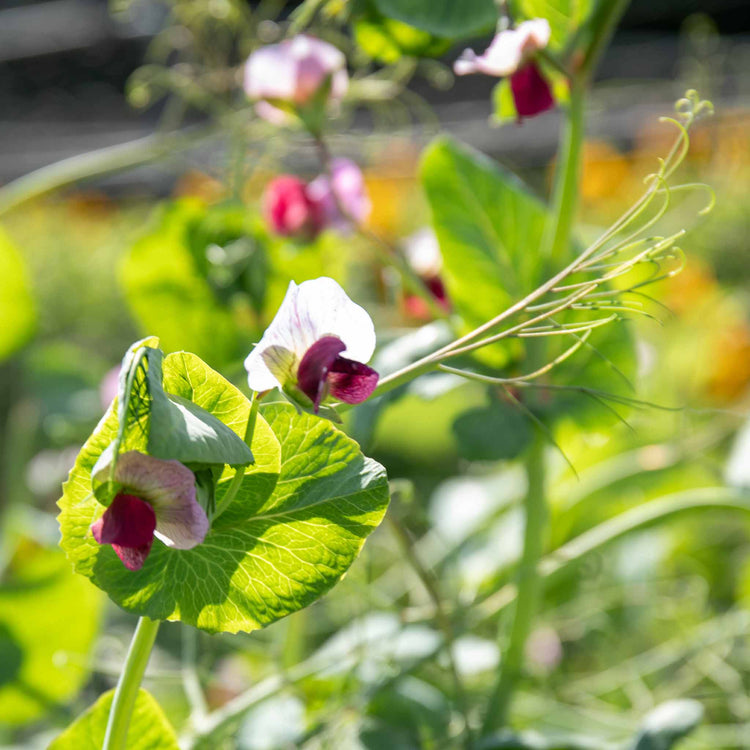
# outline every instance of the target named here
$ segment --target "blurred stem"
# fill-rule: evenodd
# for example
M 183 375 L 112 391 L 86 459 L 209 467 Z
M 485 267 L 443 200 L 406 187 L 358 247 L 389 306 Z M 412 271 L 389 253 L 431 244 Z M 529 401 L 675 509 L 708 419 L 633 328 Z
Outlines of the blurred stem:
M 422 299 L 433 316 L 438 319 L 445 319 L 449 317 L 449 313 L 438 301 L 419 276 L 400 253 L 388 242 L 374 231 L 368 229 L 348 213 L 342 205 L 333 187 L 332 162 L 332 156 L 327 144 L 322 135 L 311 131 L 324 172 L 328 175 L 331 185 L 331 193 L 339 211 L 352 225 L 360 235 L 373 244 L 382 262 L 397 271 L 405 288 Z
M 247 467 L 243 465 L 237 468 L 226 493 L 217 506 L 211 519 L 212 523 L 229 507 L 237 494 L 244 478 Z M 244 440 L 248 447 L 251 447 L 255 427 L 257 420 L 260 399 L 258 394 L 253 392 L 251 396 L 251 408 L 248 417 Z
M 471 746 L 471 732 L 469 720 L 468 703 L 462 680 L 454 656 L 454 647 L 455 636 L 452 623 L 445 610 L 437 576 L 423 565 L 414 547 L 412 536 L 401 520 L 397 502 L 398 492 L 393 492 L 391 501 L 392 511 L 388 513 L 386 517 L 390 524 L 404 556 L 419 578 L 435 609 L 437 623 L 443 634 L 446 647 L 446 654 L 456 696 L 456 702 L 464 722 L 464 733 L 467 747 Z
M 578 205 L 581 153 L 585 129 L 584 117 L 585 113 L 585 82 L 579 74 L 571 79 L 570 101 L 566 116 L 566 120 L 561 135 L 552 201 L 551 212 L 542 241 L 542 258 L 554 269 L 568 261 L 572 228 Z
M 163 135 L 152 136 L 74 156 L 36 170 L 17 179 L 0 188 L 0 215 L 28 201 L 84 179 L 98 177 L 158 160 L 180 150 L 185 149 L 216 132 L 215 127 L 204 127 Z
M 191 719 L 200 721 L 207 715 L 208 709 L 204 694 L 201 686 L 197 668 L 198 643 L 199 633 L 196 629 L 188 625 L 183 624 L 182 631 L 182 669 L 181 669 L 183 688 L 191 708 Z
M 140 686 L 160 624 L 160 620 L 152 620 L 146 617 L 140 617 L 116 688 L 111 707 L 102 750 L 125 750 L 129 724 Z
M 482 733 L 487 735 L 505 724 L 512 696 L 522 670 L 526 641 L 531 629 L 541 590 L 538 565 L 543 550 L 547 511 L 545 496 L 545 481 L 544 452 L 547 439 L 541 430 L 537 429 L 526 458 L 526 470 L 528 487 L 525 499 L 525 524 L 523 549 L 517 576 L 517 595 L 511 632 L 507 648 L 503 652 L 498 680 L 489 702 Z

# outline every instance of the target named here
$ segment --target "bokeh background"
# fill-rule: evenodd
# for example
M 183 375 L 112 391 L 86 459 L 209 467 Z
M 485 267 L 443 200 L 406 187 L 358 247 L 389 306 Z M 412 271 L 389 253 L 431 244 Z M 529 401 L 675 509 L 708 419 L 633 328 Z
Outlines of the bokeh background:
M 240 383 L 242 358 L 277 304 L 288 279 L 333 274 L 373 310 L 383 343 L 429 322 L 407 306 L 365 242 L 319 239 L 311 249 L 275 245 L 274 266 L 262 291 L 252 287 L 263 232 L 256 202 L 269 177 L 283 169 L 313 175 L 316 155 L 304 138 L 246 125 L 248 110 L 237 105 L 232 66 L 254 39 L 271 40 L 296 6 L 267 2 L 239 7 L 227 0 L 4 1 L 0 13 L 0 746 L 39 748 L 114 681 L 134 624 L 84 579 L 74 577 L 58 548 L 55 502 L 76 453 L 111 398 L 111 372 L 130 343 L 145 334 L 158 334 L 166 351 L 188 348 Z M 260 693 L 226 747 L 437 748 L 451 746 L 451 690 L 443 658 L 434 653 L 435 620 L 430 593 L 408 563 L 409 549 L 417 550 L 452 610 L 474 607 L 482 616 L 455 643 L 454 655 L 468 694 L 485 693 L 500 655 L 493 634 L 504 611 L 491 594 L 512 578 L 520 544 L 522 473 L 514 461 L 524 420 L 494 403 L 479 385 L 434 378 L 417 385 L 384 412 L 374 432 L 365 418 L 348 426 L 398 483 L 390 516 L 341 585 L 317 606 L 251 636 L 204 637 L 185 643 L 177 626 L 163 627 L 147 684 L 178 728 L 189 710 L 182 679 L 186 656 L 203 680 L 211 708 L 281 673 L 287 687 Z M 625 409 L 626 424 L 573 411 L 556 423 L 555 436 L 578 475 L 552 450 L 550 550 L 597 524 L 652 500 L 717 487 L 750 487 L 750 433 L 743 427 L 750 403 L 750 78 L 750 12 L 742 0 L 634 0 L 601 65 L 589 108 L 582 183 L 581 237 L 593 237 L 630 205 L 672 136 L 658 120 L 689 87 L 713 101 L 717 115 L 696 127 L 684 175 L 712 185 L 718 201 L 710 217 L 698 219 L 699 202 L 678 205 L 669 222 L 688 229 L 685 270 L 652 291 L 664 308 L 656 321 L 629 323 L 635 347 L 634 373 L 639 397 L 668 408 Z M 684 748 L 750 748 L 750 521 L 746 513 L 714 511 L 674 516 L 587 557 L 548 587 L 538 625 L 527 647 L 530 669 L 515 709 L 521 725 L 569 736 L 584 727 L 601 738 L 598 747 L 621 747 L 655 707 L 671 699 L 697 699 L 706 715 Z M 362 164 L 373 205 L 369 226 L 395 245 L 427 223 L 430 215 L 417 177 L 420 151 L 436 133 L 446 130 L 522 174 L 540 194 L 548 193 L 560 120 L 556 113 L 502 129 L 491 122 L 493 81 L 477 77 L 454 81 L 449 66 L 464 44 L 419 61 L 377 49 L 359 28 L 360 108 L 336 129 L 331 146 Z M 65 186 L 25 201 L 47 183 Z M 36 171 L 65 159 L 56 171 Z

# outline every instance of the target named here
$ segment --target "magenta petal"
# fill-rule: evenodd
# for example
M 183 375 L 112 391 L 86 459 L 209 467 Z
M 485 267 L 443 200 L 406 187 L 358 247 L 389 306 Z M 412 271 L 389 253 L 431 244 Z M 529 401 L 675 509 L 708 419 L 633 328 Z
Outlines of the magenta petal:
M 329 370 L 336 360 L 339 354 L 346 349 L 346 345 L 338 338 L 334 336 L 325 336 L 317 341 L 306 351 L 299 364 L 297 376 L 297 384 L 299 388 L 313 402 L 316 412 L 325 395 L 326 387 L 326 380 Z
M 549 85 L 540 72 L 538 68 L 534 63 L 530 63 L 512 75 L 510 79 L 510 83 L 516 108 L 519 118 L 534 116 L 550 109 L 554 106 L 554 100 Z
M 150 551 L 153 541 L 153 536 L 147 544 L 136 547 L 126 547 L 115 544 L 111 545 L 113 549 L 128 570 L 135 571 L 139 570 L 143 565 Z
M 91 529 L 95 540 L 100 544 L 110 544 L 128 569 L 133 570 L 140 569 L 150 551 L 156 526 L 156 515 L 150 504 L 135 496 L 122 493 L 116 496 L 101 518 L 92 524 Z
M 327 379 L 331 395 L 335 398 L 346 403 L 353 404 L 361 403 L 369 397 L 377 386 L 379 376 L 376 371 L 365 364 L 338 356 L 330 368 Z

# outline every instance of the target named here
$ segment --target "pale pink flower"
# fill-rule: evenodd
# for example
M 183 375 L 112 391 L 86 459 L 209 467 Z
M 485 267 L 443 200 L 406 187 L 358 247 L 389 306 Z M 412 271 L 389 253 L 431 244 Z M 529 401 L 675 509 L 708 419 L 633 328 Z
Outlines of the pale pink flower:
M 276 44 L 265 46 L 252 53 L 245 64 L 244 87 L 247 96 L 259 103 L 255 110 L 260 116 L 276 124 L 286 122 L 289 116 L 273 103 L 284 103 L 299 109 L 309 105 L 324 85 L 329 81 L 328 101 L 336 102 L 342 99 L 348 89 L 348 78 L 345 55 L 333 45 L 308 35 L 301 34 Z
M 367 219 L 371 211 L 371 203 L 367 194 L 364 176 L 356 163 L 346 158 L 334 158 L 331 163 L 331 175 L 324 174 L 319 176 L 308 185 L 307 194 L 318 208 L 322 223 L 327 228 L 332 228 L 342 232 L 351 231 L 352 223 L 361 224 Z

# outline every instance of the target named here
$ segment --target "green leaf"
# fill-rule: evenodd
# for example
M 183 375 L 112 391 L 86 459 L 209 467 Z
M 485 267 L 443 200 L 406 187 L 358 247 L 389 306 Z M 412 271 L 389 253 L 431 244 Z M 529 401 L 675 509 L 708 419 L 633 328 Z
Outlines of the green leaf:
M 212 413 L 219 411 L 218 404 L 227 390 L 228 383 L 196 356 L 183 353 L 178 353 L 167 358 L 162 369 L 162 352 L 156 349 L 148 349 L 148 375 L 151 406 L 148 446 L 149 454 L 162 459 L 176 459 L 187 464 L 227 464 L 231 466 L 247 465 L 253 461 L 253 454 L 241 436 L 226 425 Z M 202 400 L 209 409 L 193 401 L 196 391 L 194 384 L 199 384 Z M 165 383 L 162 387 L 163 368 Z
M 594 4 L 594 0 L 512 0 L 512 8 L 514 16 L 519 20 L 537 18 L 545 18 L 549 21 L 551 31 L 550 48 L 555 49 L 563 48 L 569 38 L 586 20 L 591 11 Z
M 126 739 L 126 750 L 178 750 L 179 746 L 175 732 L 158 703 L 146 690 L 140 689 L 137 696 Z M 109 713 L 115 690 L 110 690 L 102 696 L 49 745 L 49 750 L 99 750 L 103 745 Z
M 0 275 L 0 319 L 3 323 L 0 327 L 0 361 L 11 355 L 28 341 L 34 331 L 36 320 L 35 306 L 30 289 L 23 260 L 5 232 L 0 227 L 0 267 L 3 271 Z
M 531 437 L 531 427 L 528 419 L 515 405 L 492 397 L 488 405 L 466 411 L 453 422 L 453 430 L 460 455 L 470 460 L 492 461 L 515 458 L 523 452 Z
M 382 467 L 362 455 L 357 444 L 325 420 L 295 411 L 290 405 L 270 405 L 259 415 L 252 443 L 256 463 L 247 469 L 239 491 L 228 509 L 216 520 L 203 543 L 192 550 L 170 550 L 157 540 L 143 568 L 133 573 L 124 568 L 110 547 L 97 545 L 88 529 L 104 509 L 90 494 L 90 470 L 117 426 L 110 411 L 81 451 L 60 501 L 63 544 L 77 571 L 87 576 L 125 610 L 157 619 L 180 620 L 211 632 L 251 631 L 303 608 L 328 591 L 349 568 L 369 533 L 381 522 L 388 503 L 387 479 Z M 211 411 L 238 434 L 245 430 L 250 402 L 228 383 L 221 393 L 199 381 L 182 378 L 181 371 L 194 372 L 197 365 L 192 354 L 176 354 L 164 360 L 165 386 Z M 226 470 L 216 491 L 219 505 L 233 472 Z M 184 367 L 173 361 L 185 357 Z
M 498 13 L 493 0 L 463 0 L 459 3 L 454 0 L 373 0 L 374 7 L 383 15 L 446 39 L 459 39 L 491 31 L 497 23 Z
M 647 714 L 642 723 L 641 728 L 632 746 L 633 750 L 669 750 L 681 739 L 693 731 L 702 720 L 704 711 L 702 705 L 696 701 L 687 699 L 669 701 L 661 704 Z
M 368 8 L 364 15 L 353 22 L 353 30 L 356 43 L 371 58 L 387 64 L 394 64 L 403 56 L 426 57 L 440 57 L 451 47 L 451 42 L 392 18 L 385 17 L 372 8 Z
M 18 726 L 32 721 L 75 696 L 88 677 L 87 661 L 99 628 L 103 601 L 101 594 L 85 580 L 73 574 L 65 558 L 59 551 L 41 548 L 28 541 L 22 541 L 8 568 L 10 576 L 0 588 L 0 726 Z
M 446 136 L 440 136 L 426 149 L 421 166 L 421 177 L 431 209 L 435 229 L 444 259 L 444 274 L 449 297 L 469 330 L 493 318 L 512 302 L 521 298 L 537 286 L 542 271 L 538 250 L 544 228 L 546 208 L 524 185 L 518 178 L 482 154 Z M 501 358 L 495 354 L 495 364 L 502 364 Z
M 510 84 L 510 78 L 507 77 L 500 80 L 497 85 L 493 88 L 492 96 L 493 104 L 493 122 L 499 125 L 505 124 L 509 122 L 516 122 L 518 118 L 515 102 Z
M 221 302 L 206 280 L 205 269 L 197 259 L 191 243 L 190 228 L 203 216 L 205 208 L 196 202 L 181 201 L 161 209 L 157 214 L 154 225 L 128 252 L 120 269 L 120 276 L 131 311 L 143 329 L 158 335 L 166 351 L 188 349 L 213 362 L 223 363 L 239 355 L 240 337 L 230 308 Z

